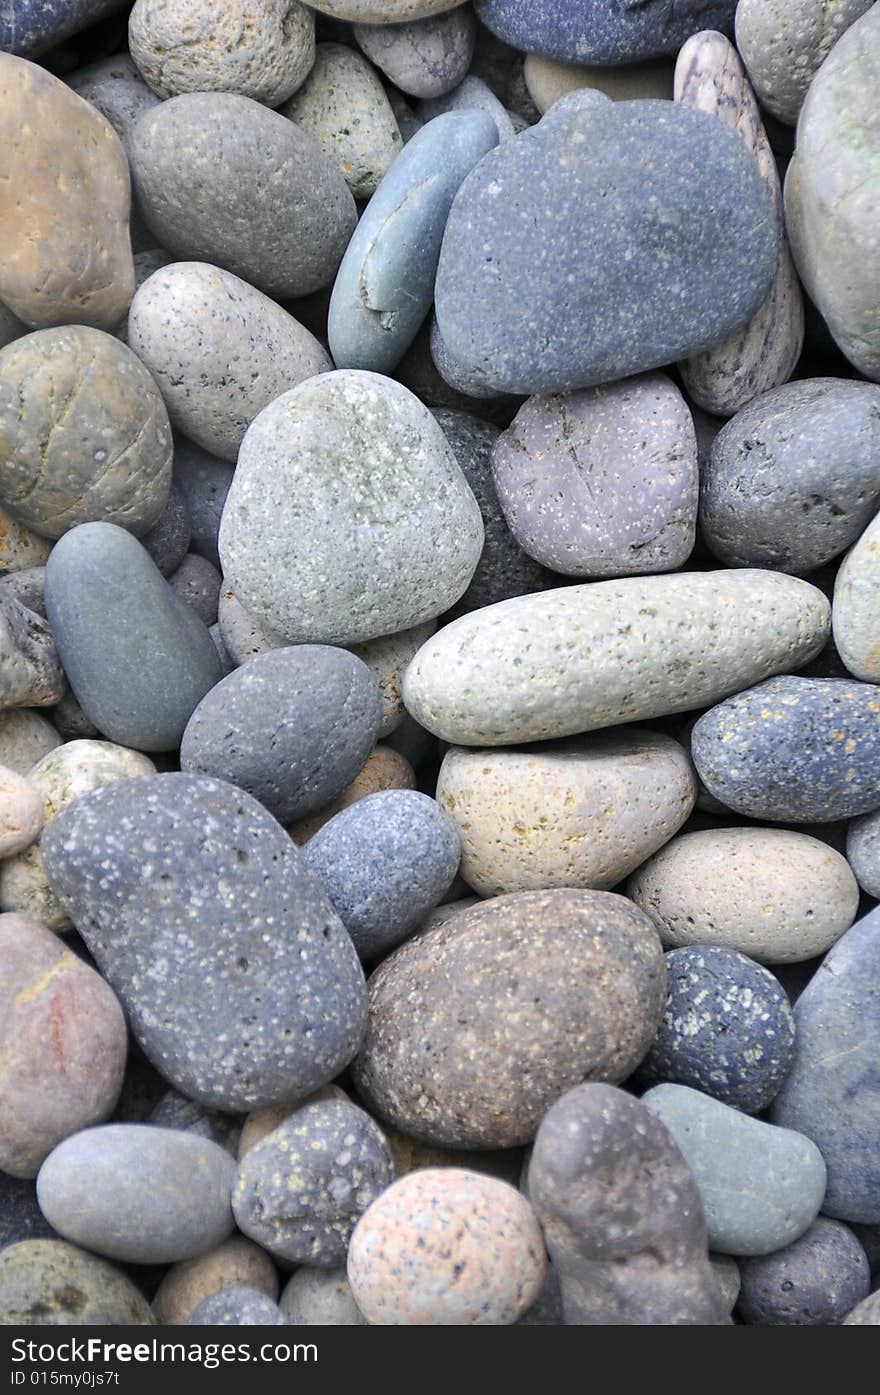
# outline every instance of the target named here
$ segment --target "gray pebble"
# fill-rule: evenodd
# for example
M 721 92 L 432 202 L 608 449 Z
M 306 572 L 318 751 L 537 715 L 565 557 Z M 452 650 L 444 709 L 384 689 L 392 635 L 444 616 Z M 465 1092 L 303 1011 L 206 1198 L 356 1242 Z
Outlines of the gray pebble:
M 792 1244 L 769 1255 L 744 1260 L 740 1265 L 741 1285 L 738 1306 L 739 1316 L 749 1325 L 804 1325 L 823 1326 L 839 1324 L 870 1291 L 870 1271 L 866 1255 L 852 1231 L 843 1223 L 819 1216 L 802 1236 Z
M 84 712 L 72 691 L 68 691 L 58 704 L 53 709 L 52 717 L 55 727 L 66 742 L 81 739 L 100 737 L 99 730 Z
M 320 1325 L 340 1326 L 365 1325 L 365 1320 L 355 1302 L 348 1280 L 345 1268 L 325 1270 L 303 1266 L 290 1279 L 279 1297 L 279 1306 L 289 1322 L 297 1326 Z
M 63 696 L 67 686 L 64 672 L 49 622 L 11 596 L 0 595 L 0 709 L 19 707 L 43 707 L 55 705 Z
M 179 490 L 185 501 L 191 528 L 191 544 L 194 550 L 206 558 L 216 567 L 220 566 L 217 544 L 222 513 L 228 491 L 231 484 L 234 466 L 224 460 L 218 459 L 185 438 L 177 436 L 174 446 L 174 489 Z
M 190 520 L 185 496 L 176 485 L 172 485 L 166 508 L 152 529 L 141 538 L 141 542 L 164 577 L 168 578 L 178 569 L 186 556 L 191 536 Z
M 161 1097 L 145 1121 L 151 1125 L 184 1132 L 206 1139 L 221 1146 L 235 1158 L 237 1152 L 242 1124 L 242 1116 L 226 1114 L 207 1109 L 184 1096 L 174 1089 L 169 1089 Z
M 880 682 L 880 513 L 868 525 L 841 564 L 834 584 L 832 623 L 835 646 L 848 671 L 855 677 L 871 682 Z
M 209 627 L 217 623 L 219 594 L 222 587 L 222 578 L 217 568 L 207 559 L 197 554 L 191 553 L 186 555 L 180 565 L 169 578 L 169 584 L 176 595 L 192 608 L 205 625 Z
M 398 89 L 410 96 L 424 99 L 442 96 L 464 81 L 473 55 L 476 33 L 476 24 L 471 8 L 459 7 L 425 19 L 391 25 L 354 25 L 354 36 L 360 48 Z
M 35 566 L 0 576 L 0 598 L 13 599 L 42 618 L 46 618 L 44 593 L 45 589 L 45 566 Z
M 482 80 L 474 76 L 467 76 L 453 89 L 440 96 L 421 101 L 417 108 L 419 116 L 426 123 L 447 112 L 477 110 L 489 116 L 495 124 L 499 142 L 505 142 L 513 139 L 516 133 L 511 119 L 503 105 Z
M 751 80 L 763 106 L 781 121 L 794 125 L 813 77 L 845 30 L 870 8 L 874 0 L 739 0 L 736 13 L 736 41 Z
M 847 829 L 846 854 L 849 863 L 861 887 L 870 895 L 880 900 L 880 809 L 852 820 Z
M 0 710 L 0 764 L 25 776 L 40 759 L 62 743 L 58 731 L 47 718 L 31 708 Z
M 277 1304 L 265 1294 L 245 1286 L 238 1285 L 225 1288 L 206 1298 L 196 1306 L 186 1320 L 186 1325 L 197 1326 L 262 1326 L 287 1325 L 288 1321 Z

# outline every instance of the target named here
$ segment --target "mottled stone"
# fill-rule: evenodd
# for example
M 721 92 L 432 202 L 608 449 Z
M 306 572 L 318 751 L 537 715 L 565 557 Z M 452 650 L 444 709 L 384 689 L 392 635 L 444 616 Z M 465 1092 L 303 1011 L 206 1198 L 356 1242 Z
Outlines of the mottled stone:
M 411 139 L 382 180 L 349 243 L 336 276 L 328 314 L 328 338 L 333 359 L 339 367 L 391 372 L 411 345 L 431 306 L 442 238 L 454 198 L 468 173 L 498 141 L 494 126 L 483 113 L 457 112 L 429 122 Z
M 838 652 L 846 667 L 856 678 L 875 683 L 880 682 L 880 514 L 866 528 L 841 564 L 835 580 L 832 615 L 833 638 Z
M 130 199 L 128 169 L 123 146 L 107 119 L 42 67 L 0 51 L 0 184 L 4 191 L 0 207 L 0 297 L 14 314 L 31 328 L 71 323 L 113 329 L 126 309 L 133 291 L 133 270 L 128 225 Z M 32 119 L 22 121 L 23 111 Z
M 339 169 L 356 199 L 368 199 L 374 194 L 382 178 L 403 147 L 403 140 L 391 104 L 379 78 L 369 63 L 353 49 L 338 43 L 322 43 L 317 46 L 315 62 L 307 78 L 294 96 L 282 106 L 281 112 L 309 136 Z
M 496 132 L 498 142 L 512 141 L 516 131 L 510 116 L 500 101 L 482 80 L 471 74 L 450 91 L 441 96 L 423 100 L 418 104 L 418 115 L 427 124 L 441 115 L 454 112 L 480 112 L 491 120 Z
M 759 107 L 735 48 L 722 34 L 711 32 L 693 35 L 679 52 L 675 71 L 675 101 L 717 117 L 741 139 L 754 158 L 773 204 L 779 241 L 776 271 L 769 294 L 742 332 L 680 364 L 681 378 L 690 397 L 707 411 L 729 416 L 759 394 L 789 381 L 800 356 L 804 338 L 804 311 L 802 295 L 785 234 L 782 190 L 776 161 L 762 123 Z
M 86 715 L 105 736 L 140 751 L 176 750 L 192 711 L 220 676 L 219 658 L 207 629 L 192 609 L 174 593 L 142 546 L 129 533 L 108 523 L 90 523 L 70 531 L 54 548 L 47 566 L 46 596 L 47 612 L 70 685 Z
M 143 284 L 132 302 L 128 329 L 130 346 L 148 367 L 164 397 L 172 423 L 206 451 L 234 463 L 246 429 L 262 409 L 292 385 L 332 368 L 330 359 L 316 339 L 286 311 L 255 288 L 222 268 L 201 262 L 176 262 L 158 271 Z
M 175 439 L 173 472 L 174 490 L 179 490 L 185 501 L 191 529 L 191 544 L 194 550 L 219 568 L 220 563 L 217 542 L 225 499 L 231 483 L 234 466 L 209 454 L 200 447 L 182 437 Z
M 470 745 L 503 745 L 566 736 L 602 727 L 701 707 L 774 673 L 799 667 L 820 652 L 829 631 L 830 605 L 815 587 L 777 573 L 755 570 L 625 578 L 563 588 L 504 601 L 457 619 L 424 644 L 407 669 L 403 689 L 406 708 L 419 724 L 448 742 Z
M 736 10 L 736 43 L 762 105 L 778 119 L 791 125 L 795 124 L 812 79 L 846 29 L 872 6 L 873 0 L 739 0 Z
M 741 1265 L 741 1288 L 738 1307 L 738 1315 L 749 1325 L 837 1325 L 869 1294 L 870 1272 L 865 1253 L 852 1231 L 840 1222 L 820 1216 L 798 1240 L 772 1254 L 745 1260 Z
M 705 1222 L 698 1189 L 677 1147 L 661 1124 L 635 1098 L 606 1084 L 583 1084 L 556 1099 L 540 1124 L 528 1172 L 528 1191 L 539 1217 L 561 1290 L 565 1322 L 570 1325 L 723 1325 L 727 1313 L 709 1263 Z
M 13 597 L 28 609 L 45 618 L 44 590 L 45 586 L 45 566 L 40 566 L 11 572 L 0 576 L 0 597 Z
M 32 1239 L 10 1246 L 0 1253 L 0 1324 L 14 1326 L 118 1326 L 151 1325 L 153 1321 L 148 1302 L 133 1283 L 109 1263 L 73 1245 L 50 1239 Z
M 209 627 L 217 622 L 219 593 L 222 587 L 222 578 L 217 568 L 204 557 L 194 553 L 185 556 L 181 564 L 168 579 L 171 588 L 177 596 L 193 609 L 205 626 Z
M 665 997 L 665 968 L 661 948 L 649 918 L 622 897 L 603 892 L 558 890 L 497 897 L 460 914 L 402 946 L 382 963 L 369 982 L 370 1008 L 366 1039 L 353 1071 L 357 1087 L 371 1108 L 401 1131 L 428 1142 L 459 1147 L 506 1147 L 529 1142 L 549 1104 L 564 1090 L 588 1078 L 618 1082 L 627 1078 L 646 1052 L 660 1021 Z
M 599 92 L 613 100 L 628 100 L 648 98 L 672 99 L 674 66 L 669 58 L 632 64 L 601 66 L 566 63 L 534 53 L 526 53 L 524 65 L 524 81 L 529 95 L 541 116 L 570 93 L 587 89 Z
M 846 853 L 847 859 L 861 887 L 871 896 L 880 900 L 880 809 L 852 821 L 847 830 Z
M 531 1205 L 509 1184 L 460 1168 L 415 1171 L 393 1183 L 362 1217 L 352 1237 L 347 1268 L 354 1299 L 370 1325 L 511 1325 L 530 1307 L 541 1287 L 547 1264 L 541 1231 Z
M 424 623 L 455 603 L 470 582 L 484 541 L 480 511 L 438 424 L 418 399 L 391 379 L 355 369 L 324 374 L 281 395 L 260 414 L 247 433 L 223 514 L 219 550 L 227 584 L 257 620 L 279 631 L 291 642 L 355 643 Z
M 386 737 L 400 725 L 406 715 L 401 692 L 403 673 L 416 652 L 436 630 L 436 622 L 430 621 L 412 628 L 348 647 L 372 672 L 378 682 L 381 711 L 378 739 Z
M 394 25 L 356 25 L 354 31 L 356 42 L 366 55 L 400 91 L 417 98 L 441 97 L 462 82 L 468 71 L 475 46 L 476 24 L 471 9 L 459 6 L 436 16 Z
M 0 765 L 0 858 L 5 859 L 25 851 L 38 838 L 44 823 L 43 803 L 39 793 L 30 781 L 10 768 Z
M 539 53 L 565 61 L 619 64 L 676 52 L 690 35 L 702 29 L 732 30 L 736 0 L 694 0 L 670 7 L 666 0 L 474 0 L 478 18 L 505 42 L 531 53 Z
M 747 1256 L 768 1254 L 796 1241 L 813 1223 L 823 1203 L 827 1173 L 821 1152 L 805 1134 L 759 1121 L 688 1086 L 662 1083 L 647 1091 L 642 1101 L 665 1125 L 680 1150 L 697 1184 L 705 1212 L 710 1246 L 724 1253 Z
M 53 632 L 47 621 L 10 596 L 0 596 L 0 708 L 52 706 L 60 700 L 66 689 L 66 683 Z
M 132 179 L 147 222 L 160 244 L 179 258 L 216 263 L 271 296 L 282 298 L 305 295 L 331 281 L 356 223 L 356 205 L 341 172 L 314 141 L 290 121 L 249 98 L 228 92 L 192 92 L 169 99 L 140 119 L 128 145 Z
M 195 709 L 181 742 L 181 768 L 193 774 L 218 776 L 248 791 L 282 822 L 289 822 L 314 812 L 336 796 L 356 777 L 377 740 L 379 704 L 375 678 L 355 655 L 331 646 L 302 645 L 269 651 L 254 658 L 216 685 Z
M 233 1159 L 218 1144 L 185 1132 L 134 1124 L 113 1124 L 83 1130 L 56 1146 L 42 1165 L 37 1180 L 38 1201 L 45 1215 L 64 1238 L 109 1258 L 130 1262 L 165 1264 L 192 1258 L 222 1242 L 234 1228 L 230 1196 L 235 1173 Z
M 185 92 L 218 91 L 236 93 L 275 107 L 299 88 L 311 68 L 315 56 L 314 17 L 312 10 L 290 0 L 225 0 L 220 8 L 211 0 L 137 0 L 129 18 L 128 38 L 132 56 L 149 86 L 163 99 Z
M 244 1286 L 230 1286 L 203 1300 L 186 1320 L 187 1325 L 216 1326 L 258 1326 L 287 1325 L 287 1319 L 276 1304 L 267 1295 Z
M 666 376 L 654 373 L 571 394 L 530 398 L 492 448 L 492 470 L 501 508 L 515 540 L 536 560 L 563 575 L 595 578 L 676 570 L 685 563 L 694 547 L 698 498 L 697 445 L 692 418 L 681 392 Z
M 57 816 L 42 837 L 42 851 L 52 885 L 127 1012 L 134 1036 L 168 1081 L 188 1097 L 215 1108 L 236 1112 L 304 1095 L 337 1075 L 357 1050 L 363 1033 L 366 1004 L 362 970 L 347 933 L 287 834 L 253 798 L 222 781 L 168 773 L 132 784 L 125 781 L 83 797 Z
M 795 963 L 824 953 L 852 923 L 859 903 L 858 887 L 844 857 L 825 842 L 797 831 L 750 827 L 704 829 L 677 836 L 636 871 L 627 884 L 627 894 L 653 918 L 665 947 L 672 948 L 693 945 L 738 952 L 768 964 Z
M 273 1301 L 278 1295 L 278 1275 L 270 1258 L 262 1249 L 241 1235 L 235 1234 L 219 1245 L 191 1260 L 182 1261 L 168 1270 L 152 1301 L 156 1320 L 163 1325 L 182 1325 L 203 1301 L 227 1288 L 243 1286 L 262 1293 Z
M 304 845 L 322 828 L 339 813 L 371 795 L 388 790 L 415 790 L 416 778 L 410 762 L 402 755 L 388 746 L 377 745 L 354 780 L 335 798 L 308 817 L 298 820 L 287 829 L 297 845 Z
M 437 783 L 437 801 L 456 824 L 462 844 L 462 877 L 481 896 L 564 887 L 609 890 L 673 836 L 692 812 L 697 784 L 687 752 L 674 739 L 643 729 L 626 727 L 573 741 L 516 750 L 451 748 L 444 757 Z
M 772 1117 L 776 1123 L 805 1133 L 821 1150 L 828 1168 L 828 1187 L 822 1211 L 838 1219 L 875 1225 L 880 1223 L 880 1082 L 877 1071 L 877 1035 L 880 1028 L 880 912 L 876 909 L 854 925 L 832 949 L 794 1005 L 797 1047 L 793 1068 L 774 1104 Z
M 25 528 L 4 509 L 0 506 L 0 572 L 5 574 L 38 566 L 44 566 L 52 545 L 49 541 Z
M 344 1268 L 324 1270 L 304 1266 L 299 1268 L 286 1284 L 279 1299 L 279 1306 L 291 1325 L 348 1326 L 365 1325 L 365 1320 L 357 1306 Z
M 726 806 L 749 817 L 799 823 L 828 822 L 866 813 L 880 806 L 880 687 L 841 679 L 811 679 L 785 675 L 741 692 L 715 707 L 699 719 L 692 733 L 692 754 L 698 773 L 710 792 Z
M 31 769 L 42 757 L 61 744 L 61 738 L 51 722 L 34 710 L 28 709 L 9 709 L 0 713 L 0 763 L 22 775 L 27 775 Z
M 880 1290 L 877 1290 L 857 1305 L 844 1320 L 843 1325 L 880 1325 Z

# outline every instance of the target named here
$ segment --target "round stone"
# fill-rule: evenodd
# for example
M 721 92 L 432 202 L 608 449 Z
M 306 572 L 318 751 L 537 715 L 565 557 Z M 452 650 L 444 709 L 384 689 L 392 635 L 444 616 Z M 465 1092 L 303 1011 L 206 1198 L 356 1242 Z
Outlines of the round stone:
M 832 626 L 835 646 L 846 667 L 856 678 L 875 683 L 880 682 L 880 513 L 867 527 L 841 564 L 835 581 L 832 614 Z
M 0 765 L 0 859 L 7 859 L 28 849 L 40 835 L 44 821 L 43 803 L 39 793 L 30 781 L 10 768 Z
M 222 581 L 220 573 L 212 563 L 200 555 L 194 553 L 186 555 L 180 565 L 168 579 L 171 588 L 198 616 L 206 627 L 214 625 L 218 619 L 218 604 Z
M 409 760 L 389 746 L 377 745 L 354 780 L 333 800 L 306 818 L 298 820 L 288 828 L 289 834 L 298 845 L 304 845 L 322 828 L 339 813 L 371 795 L 388 790 L 416 790 L 415 774 Z
M 143 113 L 159 105 L 159 97 L 144 81 L 134 60 L 126 53 L 117 53 L 86 65 L 65 76 L 65 83 L 101 113 L 110 122 L 124 146 L 131 131 Z
M 455 112 L 480 112 L 491 120 L 499 143 L 512 140 L 516 132 L 511 116 L 491 89 L 478 76 L 468 75 L 458 85 L 442 96 L 423 100 L 418 104 L 418 116 L 428 125 L 440 115 Z
M 860 885 L 870 896 L 880 900 L 880 808 L 878 810 L 853 820 L 849 825 L 847 831 L 846 853 L 847 859 Z
M 365 1325 L 365 1320 L 357 1306 L 344 1268 L 324 1270 L 303 1266 L 297 1270 L 284 1287 L 278 1304 L 290 1325 L 301 1326 L 315 1325 L 326 1326 Z
M 186 1320 L 187 1325 L 216 1326 L 254 1326 L 287 1325 L 287 1319 L 276 1304 L 262 1292 L 242 1286 L 230 1286 L 203 1300 Z
M 772 1254 L 745 1260 L 741 1265 L 741 1288 L 738 1307 L 739 1314 L 749 1325 L 837 1325 L 869 1294 L 870 1272 L 865 1252 L 850 1229 L 839 1222 L 820 1215 L 805 1233 L 792 1244 Z
M 269 1256 L 251 1241 L 236 1233 L 219 1245 L 193 1259 L 180 1262 L 167 1271 L 155 1295 L 153 1308 L 157 1322 L 163 1325 L 182 1325 L 204 1300 L 230 1287 L 244 1287 L 264 1294 L 272 1301 L 278 1296 L 278 1275 Z
M 50 1239 L 33 1239 L 10 1246 L 0 1254 L 0 1323 L 13 1326 L 59 1326 L 78 1325 L 115 1326 L 152 1325 L 153 1319 L 148 1302 L 132 1282 L 109 1263 L 73 1245 Z
M 676 52 L 690 35 L 700 30 L 716 29 L 731 32 L 737 0 L 693 0 L 672 8 L 636 0 L 622 0 L 622 4 L 591 0 L 476 0 L 475 8 L 480 21 L 505 42 L 529 53 L 538 53 L 569 62 L 590 62 L 612 65 Z
M 848 27 L 871 7 L 873 0 L 739 0 L 735 15 L 736 44 L 748 69 L 750 79 L 763 106 L 781 121 L 794 125 L 812 80 L 834 46 Z
M 476 38 L 476 24 L 471 9 L 459 6 L 436 16 L 394 25 L 355 25 L 354 36 L 361 50 L 400 91 L 417 98 L 438 97 L 450 91 L 464 79 L 470 66 Z

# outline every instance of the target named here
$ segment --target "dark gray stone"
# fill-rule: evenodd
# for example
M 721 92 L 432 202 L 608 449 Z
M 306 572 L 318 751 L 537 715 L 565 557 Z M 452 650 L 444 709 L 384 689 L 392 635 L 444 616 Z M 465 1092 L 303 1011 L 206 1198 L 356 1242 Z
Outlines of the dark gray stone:
M 348 934 L 293 842 L 261 804 L 226 782 L 171 773 L 104 787 L 61 810 L 44 832 L 40 852 L 53 887 L 123 1005 L 133 1032 L 148 1057 L 178 1091 L 209 1107 L 234 1112 L 301 1098 L 337 1076 L 358 1049 L 365 1025 L 366 997 L 362 970 Z
M 53 708 L 52 720 L 61 737 L 66 741 L 85 739 L 100 738 L 100 733 L 83 711 L 72 691 L 68 691 L 58 704 Z
M 65 678 L 54 636 L 48 621 L 11 596 L 0 595 L 0 708 L 52 706 L 62 698 L 66 688 Z
M 640 100 L 596 104 L 535 127 L 489 152 L 460 188 L 446 225 L 435 290 L 437 325 L 449 362 L 461 374 L 498 391 L 530 393 L 565 391 L 621 378 L 677 360 L 718 344 L 745 325 L 768 293 L 777 263 L 778 235 L 772 202 L 749 149 L 715 117 L 673 102 Z
M 441 14 L 406 23 L 388 24 L 355 24 L 354 37 L 361 50 L 400 91 L 417 98 L 429 98 L 441 96 L 457 86 L 466 76 L 474 50 L 476 25 L 471 7 L 458 6 Z
M 191 528 L 186 498 L 178 485 L 172 485 L 165 510 L 153 528 L 141 538 L 141 542 L 164 577 L 169 578 L 182 563 L 187 553 L 191 536 Z
M 71 686 L 85 714 L 108 739 L 142 751 L 176 750 L 190 715 L 203 696 L 220 679 L 220 662 L 207 628 L 189 606 L 174 593 L 140 543 L 124 530 L 107 523 L 90 523 L 71 530 L 54 548 L 47 565 L 46 604 L 52 631 Z
M 213 456 L 199 446 L 178 435 L 175 439 L 173 475 L 176 489 L 180 490 L 186 502 L 191 526 L 191 542 L 193 549 L 219 568 L 220 562 L 217 544 L 223 508 L 232 480 L 234 465 Z
M 57 1238 L 56 1232 L 40 1211 L 36 1196 L 34 1181 L 30 1178 L 15 1178 L 0 1170 L 0 1251 L 20 1241 L 44 1238 Z
M 668 0 L 474 0 L 479 20 L 501 39 L 516 48 L 573 63 L 588 64 L 620 64 L 675 53 L 689 36 L 702 30 L 716 29 L 731 36 L 737 0 L 691 0 L 670 4 Z
M 865 1252 L 851 1230 L 840 1222 L 820 1216 L 796 1242 L 772 1254 L 742 1261 L 740 1266 L 741 1286 L 738 1304 L 738 1315 L 749 1325 L 837 1325 L 869 1294 L 870 1270 Z
M 4 7 L 0 20 L 0 50 L 31 58 L 45 52 L 116 10 L 125 8 L 125 0 L 11 0 Z
M 282 822 L 289 823 L 315 811 L 335 798 L 358 775 L 377 740 L 381 710 L 376 677 L 359 658 L 342 649 L 321 645 L 301 645 L 267 651 L 248 661 L 209 692 L 191 716 L 181 743 L 181 767 L 188 772 L 221 777 L 248 791 Z
M 161 1097 L 145 1121 L 151 1125 L 186 1132 L 216 1143 L 236 1157 L 243 1120 L 243 1116 L 226 1114 L 207 1109 L 182 1095 L 174 1089 L 169 1089 Z
M 186 1325 L 223 1326 L 254 1326 L 287 1325 L 287 1320 L 276 1303 L 263 1292 L 240 1285 L 225 1288 L 200 1302 L 186 1320 Z
M 199 617 L 205 626 L 209 627 L 217 623 L 219 597 L 222 585 L 222 577 L 216 566 L 206 558 L 194 553 L 185 556 L 181 564 L 169 578 L 171 588 Z

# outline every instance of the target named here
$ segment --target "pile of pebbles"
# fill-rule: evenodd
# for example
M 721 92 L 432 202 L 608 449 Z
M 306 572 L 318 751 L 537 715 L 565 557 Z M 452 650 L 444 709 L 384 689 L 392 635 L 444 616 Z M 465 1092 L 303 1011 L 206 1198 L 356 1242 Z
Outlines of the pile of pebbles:
M 0 1323 L 277 1325 L 880 1324 L 880 126 L 880 5 L 866 0 L 457 0 L 12 0 L 0 20 Z

